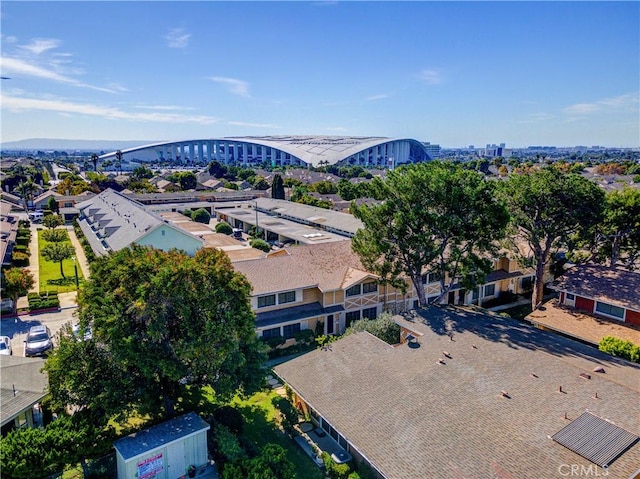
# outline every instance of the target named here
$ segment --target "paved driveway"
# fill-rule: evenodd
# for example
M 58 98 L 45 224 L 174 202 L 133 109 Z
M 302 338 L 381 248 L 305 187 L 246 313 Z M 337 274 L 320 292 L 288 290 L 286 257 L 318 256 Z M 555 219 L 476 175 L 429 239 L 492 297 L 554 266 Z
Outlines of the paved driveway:
M 55 337 L 64 324 L 77 321 L 76 312 L 78 307 L 68 306 L 59 311 L 48 313 L 32 314 L 22 315 L 10 318 L 3 318 L 0 323 L 0 335 L 9 336 L 11 339 L 13 354 L 19 356 L 24 356 L 24 342 L 30 327 L 41 324 L 48 326 L 54 336 L 54 346 L 56 342 Z

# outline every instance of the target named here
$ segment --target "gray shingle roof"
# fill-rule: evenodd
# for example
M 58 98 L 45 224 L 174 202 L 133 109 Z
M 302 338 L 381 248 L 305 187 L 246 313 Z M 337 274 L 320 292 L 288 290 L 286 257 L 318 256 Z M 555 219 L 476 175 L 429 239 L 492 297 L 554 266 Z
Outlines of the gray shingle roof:
M 491 477 L 544 478 L 561 477 L 558 467 L 563 464 L 591 465 L 588 461 L 551 440 L 550 436 L 587 410 L 634 433 L 640 431 L 640 367 L 608 356 L 588 346 L 497 316 L 483 315 L 461 309 L 432 307 L 404 324 L 419 333 L 420 348 L 393 347 L 366 333 L 356 333 L 333 343 L 325 350 L 317 350 L 277 366 L 275 372 L 317 410 L 388 478 L 460 477 L 469 478 Z M 636 444 L 609 466 L 610 477 L 629 477 L 640 463 L 640 445 Z M 591 372 L 596 366 L 605 367 L 606 375 Z M 590 380 L 579 376 L 584 372 L 591 374 Z
M 187 436 L 203 430 L 208 430 L 210 425 L 194 412 L 191 412 L 147 429 L 143 430 L 120 439 L 115 442 L 114 446 L 125 460 L 138 456 L 146 452 L 168 444 Z
M 0 390 L 0 423 L 5 425 L 23 411 L 39 401 L 46 395 L 47 377 L 42 371 L 44 364 L 44 359 L 26 358 L 15 356 L 0 356 L 1 385 Z

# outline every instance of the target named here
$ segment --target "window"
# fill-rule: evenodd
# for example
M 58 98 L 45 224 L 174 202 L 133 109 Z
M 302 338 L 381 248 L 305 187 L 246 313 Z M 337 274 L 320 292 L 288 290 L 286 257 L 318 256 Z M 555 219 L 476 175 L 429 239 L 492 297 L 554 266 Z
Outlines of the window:
M 485 285 L 484 288 L 484 297 L 493 296 L 495 295 L 495 284 L 491 284 L 489 285 Z
M 574 301 L 575 299 L 575 295 L 571 293 L 566 293 L 566 300 L 570 301 Z
M 368 282 L 370 283 L 364 283 L 362 286 L 362 293 L 364 294 L 377 292 L 378 288 L 378 287 L 377 283 L 373 282 Z
M 277 295 L 273 294 L 271 295 L 259 296 L 258 299 L 258 308 L 261 308 L 275 305 L 276 303 L 276 296 Z
M 600 313 L 615 317 L 620 319 L 624 319 L 624 309 L 620 307 L 605 303 L 600 302 L 596 302 L 596 311 Z
M 362 285 L 358 284 L 351 287 L 346 290 L 346 295 L 347 297 L 359 295 L 361 294 L 361 286 Z
M 280 335 L 280 328 L 279 327 L 275 328 L 269 329 L 263 331 L 262 334 L 262 338 L 266 338 L 264 339 L 281 336 Z
M 294 337 L 296 333 L 300 332 L 301 327 L 300 326 L 300 322 L 295 324 L 283 326 L 283 337 L 288 339 Z
M 348 327 L 352 324 L 351 323 L 355 321 L 360 319 L 360 312 L 359 310 L 357 311 L 347 312 L 345 315 L 345 326 Z
M 288 303 L 293 302 L 295 302 L 296 298 L 296 296 L 295 291 L 287 291 L 289 292 L 280 293 L 278 296 L 278 304 Z
M 479 297 L 479 288 L 474 288 L 472 292 L 472 300 L 477 300 Z
M 370 308 L 362 310 L 362 317 L 368 319 L 373 320 L 371 319 L 376 319 L 377 315 L 377 307 L 372 307 L 374 308 Z

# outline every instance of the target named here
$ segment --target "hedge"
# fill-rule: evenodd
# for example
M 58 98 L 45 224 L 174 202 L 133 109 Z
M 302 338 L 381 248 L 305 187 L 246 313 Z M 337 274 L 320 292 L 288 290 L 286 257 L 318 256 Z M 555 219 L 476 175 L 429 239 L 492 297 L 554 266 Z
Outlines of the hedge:
M 28 293 L 27 297 L 29 305 L 29 310 L 37 310 L 53 308 L 59 308 L 60 306 L 59 297 L 58 299 L 57 291 L 49 291 L 51 292 L 35 293 Z
M 599 344 L 599 350 L 609 354 L 629 360 L 636 363 L 640 363 L 640 346 L 636 345 L 630 341 L 624 340 L 610 336 L 607 336 L 602 339 Z
M 15 251 L 13 251 L 12 254 L 12 266 L 19 267 L 29 266 L 29 262 L 30 256 L 27 254 Z

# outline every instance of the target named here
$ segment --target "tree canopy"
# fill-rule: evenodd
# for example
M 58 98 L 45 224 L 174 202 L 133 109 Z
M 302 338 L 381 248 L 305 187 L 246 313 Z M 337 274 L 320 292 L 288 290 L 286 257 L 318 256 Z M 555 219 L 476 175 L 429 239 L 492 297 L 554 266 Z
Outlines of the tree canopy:
M 28 270 L 20 268 L 9 268 L 3 272 L 4 277 L 3 280 L 2 289 L 5 295 L 12 299 L 14 312 L 17 311 L 17 302 L 20 297 L 26 295 L 35 282 L 32 273 Z
M 597 258 L 601 261 L 608 260 L 610 265 L 614 267 L 619 263 L 630 269 L 637 269 L 640 258 L 640 189 L 626 187 L 621 190 L 616 190 L 606 193 L 603 220 L 598 227 L 598 247 Z
M 279 199 L 285 199 L 285 192 L 283 180 L 281 174 L 275 174 L 273 178 L 271 187 L 272 189 L 272 198 Z
M 579 236 L 585 236 L 592 232 L 593 227 L 599 223 L 604 202 L 604 191 L 593 182 L 577 174 L 565 174 L 555 168 L 545 168 L 541 170 L 531 169 L 526 172 L 511 175 L 508 180 L 501 184 L 501 195 L 511 215 L 510 247 L 522 264 L 536 269 L 532 301 L 533 310 L 543 300 L 544 276 L 545 268 L 549 263 L 553 249 L 567 246 L 571 240 L 575 240 Z
M 502 239 L 509 215 L 494 193 L 495 185 L 478 172 L 464 169 L 456 164 L 435 161 L 407 166 L 391 171 L 385 181 L 375 177 L 370 186 L 383 201 L 378 205 L 353 206 L 354 215 L 363 222 L 364 228 L 357 231 L 351 244 L 366 268 L 380 276 L 382 280 L 404 289 L 404 277 L 410 278 L 417 292 L 420 305 L 427 304 L 421 276 L 428 273 L 438 273 L 441 279 L 441 292 L 438 301 L 447 294 L 456 278 L 460 278 L 464 286 L 469 288 L 482 283 L 486 274 L 491 270 L 492 263 L 486 255 L 494 249 L 495 240 Z
M 69 403 L 77 407 L 102 411 L 106 414 L 127 416 L 131 412 L 172 417 L 178 399 L 187 387 L 211 386 L 219 400 L 227 399 L 238 391 L 251 392 L 261 385 L 263 376 L 260 369 L 264 358 L 255 334 L 254 315 L 249 304 L 250 286 L 246 278 L 234 271 L 227 256 L 223 252 L 210 248 L 199 250 L 193 258 L 176 250 L 166 252 L 148 247 L 135 245 L 96 260 L 91 266 L 91 276 L 80 291 L 78 312 L 82 328 L 91 324 L 94 339 L 87 341 L 63 340 L 47 363 L 52 396 L 58 406 Z

